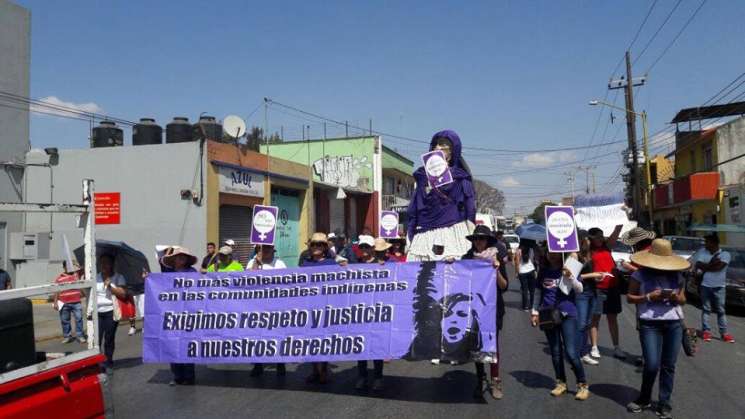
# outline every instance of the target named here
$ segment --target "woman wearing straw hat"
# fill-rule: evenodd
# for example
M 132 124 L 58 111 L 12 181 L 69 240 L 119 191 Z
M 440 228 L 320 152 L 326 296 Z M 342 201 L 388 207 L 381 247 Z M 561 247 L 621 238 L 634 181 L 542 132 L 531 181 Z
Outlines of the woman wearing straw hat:
M 170 253 L 161 258 L 161 263 L 170 269 L 174 272 L 198 272 L 192 267 L 198 262 L 198 258 L 190 253 L 189 249 L 175 246 Z M 173 374 L 173 378 L 169 384 L 170 386 L 179 385 L 194 385 L 195 379 L 195 365 L 184 363 L 171 363 L 170 367 Z
M 502 329 L 503 319 L 505 313 L 503 297 L 503 291 L 507 289 L 508 285 L 507 278 L 502 275 L 499 269 L 500 263 L 498 258 L 497 239 L 491 229 L 484 225 L 477 225 L 472 234 L 466 237 L 472 244 L 471 249 L 461 258 L 465 260 L 472 259 L 479 259 L 488 261 L 493 263 L 497 280 L 497 297 L 498 301 L 497 306 L 498 310 L 497 315 L 497 334 Z M 489 386 L 491 395 L 494 399 L 499 400 L 503 398 L 503 393 L 499 371 L 499 337 L 497 336 L 496 358 L 490 364 L 491 381 Z M 477 383 L 473 394 L 475 398 L 481 399 L 483 396 L 483 386 L 486 379 L 486 374 L 483 362 L 476 361 L 475 366 L 477 374 Z
M 644 251 L 648 251 L 651 247 L 652 242 L 656 237 L 656 233 L 653 231 L 649 231 L 639 227 L 635 227 L 622 235 L 620 239 L 621 242 L 631 247 L 634 253 Z M 638 271 L 638 266 L 632 263 L 623 261 L 622 266 L 624 271 L 632 273 Z
M 681 346 L 683 331 L 681 321 L 683 317 L 682 306 L 686 300 L 681 271 L 689 269 L 690 265 L 684 258 L 674 255 L 669 240 L 655 239 L 649 251 L 633 253 L 630 260 L 640 268 L 632 275 L 627 296 L 628 303 L 638 305 L 637 315 L 639 320 L 639 331 L 644 364 L 640 397 L 626 406 L 630 412 L 637 413 L 650 408 L 652 392 L 655 380 L 659 372 L 659 400 L 656 414 L 662 418 L 670 418 L 671 407 L 670 403 L 673 387 L 676 359 Z

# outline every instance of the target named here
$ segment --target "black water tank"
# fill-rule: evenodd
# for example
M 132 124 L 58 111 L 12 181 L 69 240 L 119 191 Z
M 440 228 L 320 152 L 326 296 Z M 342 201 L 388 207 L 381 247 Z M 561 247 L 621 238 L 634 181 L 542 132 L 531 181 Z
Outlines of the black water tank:
M 154 119 L 150 118 L 141 118 L 139 122 L 133 126 L 132 133 L 132 141 L 133 145 L 141 145 L 162 144 L 162 127 L 156 124 Z
M 193 125 L 194 133 L 194 138 L 198 140 L 201 139 L 207 139 L 217 141 L 222 141 L 223 129 L 221 124 L 216 121 L 215 117 L 209 116 L 200 116 L 199 122 Z
M 99 126 L 93 128 L 92 136 L 90 140 L 91 148 L 121 146 L 124 144 L 123 137 L 123 131 L 117 126 L 115 122 L 105 120 L 100 122 Z
M 174 117 L 172 121 L 166 126 L 166 143 L 176 143 L 193 141 L 193 137 L 192 126 L 189 122 L 188 118 L 184 117 Z

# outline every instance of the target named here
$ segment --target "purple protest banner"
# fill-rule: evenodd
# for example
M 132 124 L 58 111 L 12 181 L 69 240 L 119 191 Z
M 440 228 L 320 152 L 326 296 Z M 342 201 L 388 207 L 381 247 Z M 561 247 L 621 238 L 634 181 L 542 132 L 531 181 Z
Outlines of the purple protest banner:
M 545 206 L 546 231 L 548 247 L 550 252 L 575 252 L 579 251 L 579 244 L 576 226 L 574 219 L 574 209 L 570 206 Z
M 441 150 L 436 150 L 426 153 L 421 156 L 430 187 L 437 188 L 452 183 L 453 181 L 452 175 L 447 161 L 444 154 Z
M 143 361 L 151 363 L 249 363 L 363 360 L 367 359 L 450 360 L 494 360 L 496 350 L 496 319 L 497 307 L 495 270 L 489 262 L 469 260 L 449 264 L 441 262 L 337 265 L 262 271 L 228 272 L 201 274 L 197 272 L 150 274 L 145 282 L 146 318 L 143 341 Z
M 255 205 L 253 209 L 253 214 L 251 236 L 251 244 L 264 244 L 273 245 L 277 221 L 278 207 L 271 206 Z
M 398 228 L 399 220 L 398 213 L 393 211 L 382 211 L 379 226 L 379 237 L 387 239 L 393 239 L 398 237 Z

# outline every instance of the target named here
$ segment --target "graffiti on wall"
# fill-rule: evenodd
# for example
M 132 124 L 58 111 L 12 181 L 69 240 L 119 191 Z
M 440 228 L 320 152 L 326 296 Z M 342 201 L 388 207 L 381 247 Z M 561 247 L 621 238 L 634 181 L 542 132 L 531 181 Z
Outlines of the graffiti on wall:
M 372 168 L 372 164 L 368 162 L 367 156 L 355 157 L 351 155 L 345 156 L 326 156 L 313 162 L 313 168 L 315 175 L 319 177 L 322 182 L 342 187 L 369 189 L 370 178 L 363 176 L 362 170 Z

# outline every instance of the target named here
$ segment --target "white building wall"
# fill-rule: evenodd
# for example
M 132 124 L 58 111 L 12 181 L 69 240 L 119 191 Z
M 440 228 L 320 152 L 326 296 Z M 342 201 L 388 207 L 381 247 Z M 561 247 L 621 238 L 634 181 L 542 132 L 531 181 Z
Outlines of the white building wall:
M 741 117 L 717 128 L 717 164 L 745 154 L 745 117 Z M 723 164 L 717 167 L 720 174 L 720 185 L 725 186 L 745 183 L 745 156 L 727 163 Z
M 155 244 L 177 244 L 188 247 L 197 257 L 203 253 L 206 241 L 207 220 L 206 198 L 199 207 L 190 199 L 182 199 L 180 191 L 185 189 L 200 191 L 200 168 L 204 169 L 204 158 L 200 157 L 199 142 L 73 150 L 60 150 L 58 165 L 50 167 L 29 167 L 27 173 L 27 194 L 29 202 L 49 202 L 51 194 L 50 183 L 54 180 L 53 203 L 80 203 L 82 178 L 94 179 L 96 192 L 119 192 L 121 196 L 121 225 L 96 225 L 96 234 L 99 239 L 122 241 L 142 252 L 148 257 L 151 269 L 155 271 L 159 269 L 154 249 Z M 51 223 L 49 214 L 28 214 L 26 220 L 27 232 L 51 232 L 50 263 L 59 265 L 63 259 L 62 235 L 66 235 L 72 249 L 82 245 L 82 229 L 77 228 L 74 215 L 56 214 Z M 27 156 L 28 163 L 46 163 L 50 160 L 43 151 L 32 150 Z M 51 278 L 27 279 L 25 281 L 45 282 Z M 206 188 L 206 172 L 204 172 L 205 192 Z

